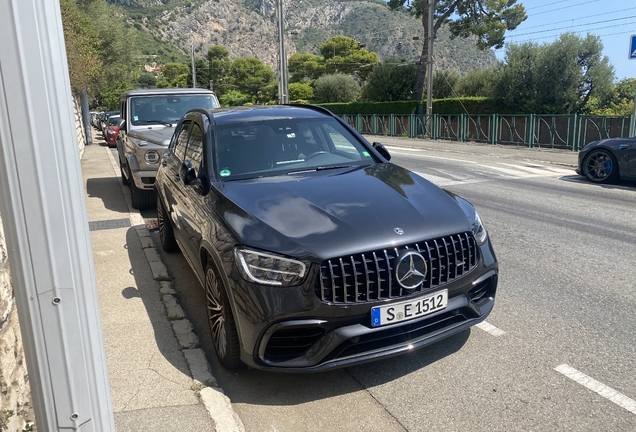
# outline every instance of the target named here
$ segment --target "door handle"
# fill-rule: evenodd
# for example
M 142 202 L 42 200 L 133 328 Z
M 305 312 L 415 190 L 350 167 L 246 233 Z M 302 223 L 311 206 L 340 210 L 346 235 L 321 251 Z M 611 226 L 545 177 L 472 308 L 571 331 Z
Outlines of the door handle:
M 167 164 L 167 162 L 164 158 L 161 162 L 162 166 L 164 166 L 164 168 Z

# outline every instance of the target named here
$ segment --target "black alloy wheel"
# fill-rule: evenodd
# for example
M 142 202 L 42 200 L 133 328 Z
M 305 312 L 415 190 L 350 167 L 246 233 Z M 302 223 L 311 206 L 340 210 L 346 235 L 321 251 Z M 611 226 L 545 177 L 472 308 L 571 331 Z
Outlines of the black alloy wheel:
M 169 252 L 177 252 L 178 246 L 174 236 L 174 230 L 172 224 L 162 203 L 158 193 L 157 194 L 157 219 L 161 244 L 164 251 Z
M 616 160 L 613 155 L 606 150 L 602 149 L 598 149 L 590 152 L 583 164 L 583 174 L 591 181 L 597 183 L 610 183 L 614 181 L 618 178 L 618 166 Z
M 235 370 L 241 366 L 238 336 L 233 316 L 223 284 L 213 264 L 208 261 L 205 274 L 205 284 L 206 306 L 209 326 L 216 353 L 220 362 L 226 369 Z

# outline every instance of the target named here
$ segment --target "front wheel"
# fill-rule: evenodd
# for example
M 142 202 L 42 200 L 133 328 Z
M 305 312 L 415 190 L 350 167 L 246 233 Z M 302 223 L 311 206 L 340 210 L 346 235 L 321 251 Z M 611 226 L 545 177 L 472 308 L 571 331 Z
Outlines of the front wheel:
M 591 181 L 597 183 L 610 183 L 615 181 L 618 177 L 618 166 L 616 160 L 613 155 L 606 150 L 602 149 L 592 150 L 583 163 L 583 174 Z
M 220 363 L 227 369 L 232 370 L 238 369 L 241 365 L 238 335 L 233 315 L 223 283 L 216 270 L 215 266 L 210 262 L 207 263 L 205 275 L 205 286 L 206 304 L 209 327 L 216 353 Z

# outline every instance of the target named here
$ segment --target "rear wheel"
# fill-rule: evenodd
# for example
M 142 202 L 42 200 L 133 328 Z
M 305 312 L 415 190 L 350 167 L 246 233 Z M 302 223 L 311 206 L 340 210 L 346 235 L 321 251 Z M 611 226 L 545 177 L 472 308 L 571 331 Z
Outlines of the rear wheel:
M 597 183 L 610 183 L 616 181 L 619 175 L 617 162 L 613 155 L 605 149 L 598 149 L 592 151 L 586 158 L 583 164 L 583 171 L 585 176 L 591 181 Z
M 175 239 L 174 234 L 174 230 L 171 222 L 164 207 L 158 194 L 157 195 L 157 217 L 160 239 L 161 244 L 164 251 L 169 252 L 173 252 L 177 250 L 178 246 Z
M 205 277 L 205 289 L 207 313 L 210 331 L 219 362 L 227 369 L 232 370 L 238 369 L 241 365 L 238 335 L 234 319 L 223 282 L 219 276 L 214 265 L 210 262 L 207 263 Z

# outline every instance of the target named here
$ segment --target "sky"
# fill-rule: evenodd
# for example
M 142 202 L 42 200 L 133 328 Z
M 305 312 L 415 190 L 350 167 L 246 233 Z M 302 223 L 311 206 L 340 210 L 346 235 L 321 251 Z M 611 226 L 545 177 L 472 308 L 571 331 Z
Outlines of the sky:
M 528 18 L 514 30 L 506 33 L 506 42 L 519 42 L 534 41 L 538 43 L 549 43 L 555 40 L 559 34 L 569 31 L 584 36 L 589 33 L 599 36 L 603 44 L 604 52 L 615 69 L 616 79 L 636 78 L 636 59 L 632 60 L 628 58 L 630 47 L 630 39 L 632 35 L 636 35 L 636 0 L 516 0 L 525 6 Z M 495 51 L 498 58 L 502 60 L 505 56 L 505 48 Z

